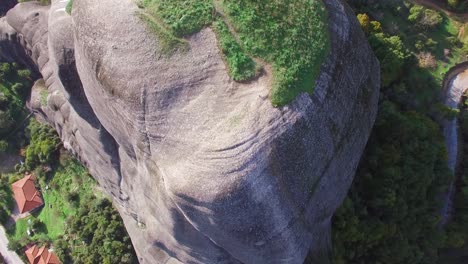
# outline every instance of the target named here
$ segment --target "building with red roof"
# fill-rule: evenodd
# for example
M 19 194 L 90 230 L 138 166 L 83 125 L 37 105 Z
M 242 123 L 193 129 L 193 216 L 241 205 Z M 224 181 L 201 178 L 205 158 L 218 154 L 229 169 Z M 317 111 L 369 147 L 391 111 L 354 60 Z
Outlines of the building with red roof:
M 31 264 L 60 264 L 60 262 L 55 254 L 46 249 L 45 247 L 39 248 L 35 245 L 25 251 L 25 253 L 28 259 Z
M 35 181 L 35 175 L 29 174 L 22 179 L 12 184 L 13 191 L 15 200 L 18 205 L 19 211 L 22 214 L 33 210 L 38 208 L 44 204 L 43 200 L 40 193 L 36 188 L 34 181 Z

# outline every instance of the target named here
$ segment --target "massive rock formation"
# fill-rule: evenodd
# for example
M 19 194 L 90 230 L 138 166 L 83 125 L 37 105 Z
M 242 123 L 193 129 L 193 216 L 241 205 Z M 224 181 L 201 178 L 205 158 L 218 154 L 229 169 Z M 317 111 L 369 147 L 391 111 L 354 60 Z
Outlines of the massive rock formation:
M 75 0 L 71 18 L 64 10 L 67 1 L 57 0 L 47 7 L 31 2 L 19 4 L 0 21 L 0 57 L 9 60 L 13 57 L 24 62 L 32 61 L 45 79 L 34 86 L 30 106 L 41 116 L 56 128 L 66 147 L 80 158 L 100 184 L 112 197 L 124 220 L 141 263 L 302 263 L 308 254 L 314 263 L 325 263 L 329 257 L 331 217 L 347 193 L 376 115 L 380 79 L 379 67 L 352 12 L 339 0 L 324 1 L 329 12 L 329 27 L 332 43 L 331 52 L 323 66 L 313 95 L 302 94 L 290 105 L 274 109 L 268 99 L 271 77 L 269 73 L 246 85 L 230 81 L 212 30 L 206 29 L 188 38 L 190 49 L 170 56 L 162 55 L 156 38 L 136 16 L 137 8 L 133 0 Z M 46 106 L 39 97 L 44 92 L 48 93 Z

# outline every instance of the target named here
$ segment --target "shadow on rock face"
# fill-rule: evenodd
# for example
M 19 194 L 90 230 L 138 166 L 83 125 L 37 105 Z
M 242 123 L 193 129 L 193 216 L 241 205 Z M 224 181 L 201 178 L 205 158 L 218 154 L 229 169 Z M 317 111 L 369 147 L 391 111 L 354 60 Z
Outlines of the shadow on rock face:
M 15 0 L 2 0 L 0 3 L 0 16 L 4 16 L 8 11 L 9 10 L 14 7 L 17 3 L 17 1 Z

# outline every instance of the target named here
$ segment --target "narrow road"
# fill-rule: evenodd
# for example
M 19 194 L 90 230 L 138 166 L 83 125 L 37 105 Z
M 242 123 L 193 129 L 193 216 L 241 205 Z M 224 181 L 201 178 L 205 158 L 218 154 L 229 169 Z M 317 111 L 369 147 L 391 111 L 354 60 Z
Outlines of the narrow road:
M 24 263 L 16 253 L 8 250 L 7 245 L 8 245 L 8 241 L 4 228 L 0 226 L 0 252 L 1 254 L 4 258 L 7 264 L 22 264 Z
M 459 129 L 458 118 L 453 118 L 455 119 L 445 121 L 443 125 L 443 132 L 447 149 L 448 157 L 448 166 L 455 176 L 455 170 L 457 163 L 459 144 Z M 453 109 L 458 109 L 461 98 L 464 92 L 468 87 L 468 69 L 454 77 L 450 82 L 448 88 L 447 86 L 445 105 Z M 441 222 L 439 223 L 439 227 L 445 226 L 450 219 L 453 212 L 453 198 L 454 200 L 456 186 L 455 185 L 456 179 L 454 175 L 454 178 L 451 183 L 447 192 L 444 197 L 444 204 L 441 211 Z

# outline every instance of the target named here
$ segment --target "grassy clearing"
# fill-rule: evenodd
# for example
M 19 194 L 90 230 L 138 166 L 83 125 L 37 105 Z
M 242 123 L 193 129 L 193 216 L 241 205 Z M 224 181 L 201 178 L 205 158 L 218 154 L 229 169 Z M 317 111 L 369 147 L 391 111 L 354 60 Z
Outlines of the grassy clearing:
M 148 13 L 155 17 L 160 18 L 170 31 L 177 37 L 182 37 L 199 31 L 204 27 L 210 25 L 214 19 L 214 6 L 212 0 L 154 0 L 144 0 L 139 3 Z
M 38 219 L 43 224 L 43 228 L 30 238 L 33 240 L 40 236 L 45 235 L 52 240 L 56 240 L 61 235 L 65 234 L 65 223 L 67 218 L 77 214 L 77 210 L 79 206 L 80 201 L 86 197 L 93 195 L 95 184 L 94 180 L 90 177 L 83 166 L 73 160 L 67 160 L 64 164 L 59 167 L 53 174 L 48 182 L 41 176 L 39 181 L 45 205 L 42 209 L 26 219 L 19 220 L 14 227 L 9 230 L 10 237 L 14 240 L 22 240 L 27 234 L 28 224 L 28 220 Z
M 255 68 L 253 59 L 249 55 L 262 59 L 273 65 L 274 75 L 274 84 L 271 94 L 271 101 L 274 106 L 283 106 L 294 100 L 297 95 L 302 92 L 312 93 L 322 64 L 328 54 L 330 47 L 327 24 L 327 12 L 321 0 L 275 1 L 263 2 L 248 0 L 237 1 L 231 0 L 220 1 L 223 10 L 216 10 L 213 0 L 189 1 L 175 0 L 142 0 L 139 5 L 152 19 L 142 17 L 160 38 L 169 39 L 169 36 L 160 32 L 170 33 L 175 38 L 182 38 L 214 23 L 214 28 L 217 33 L 224 56 L 229 68 L 230 76 L 237 81 L 246 81 L 255 75 Z M 218 11 L 226 15 L 226 20 L 237 32 L 230 31 L 227 25 L 219 21 L 215 22 L 219 16 Z

